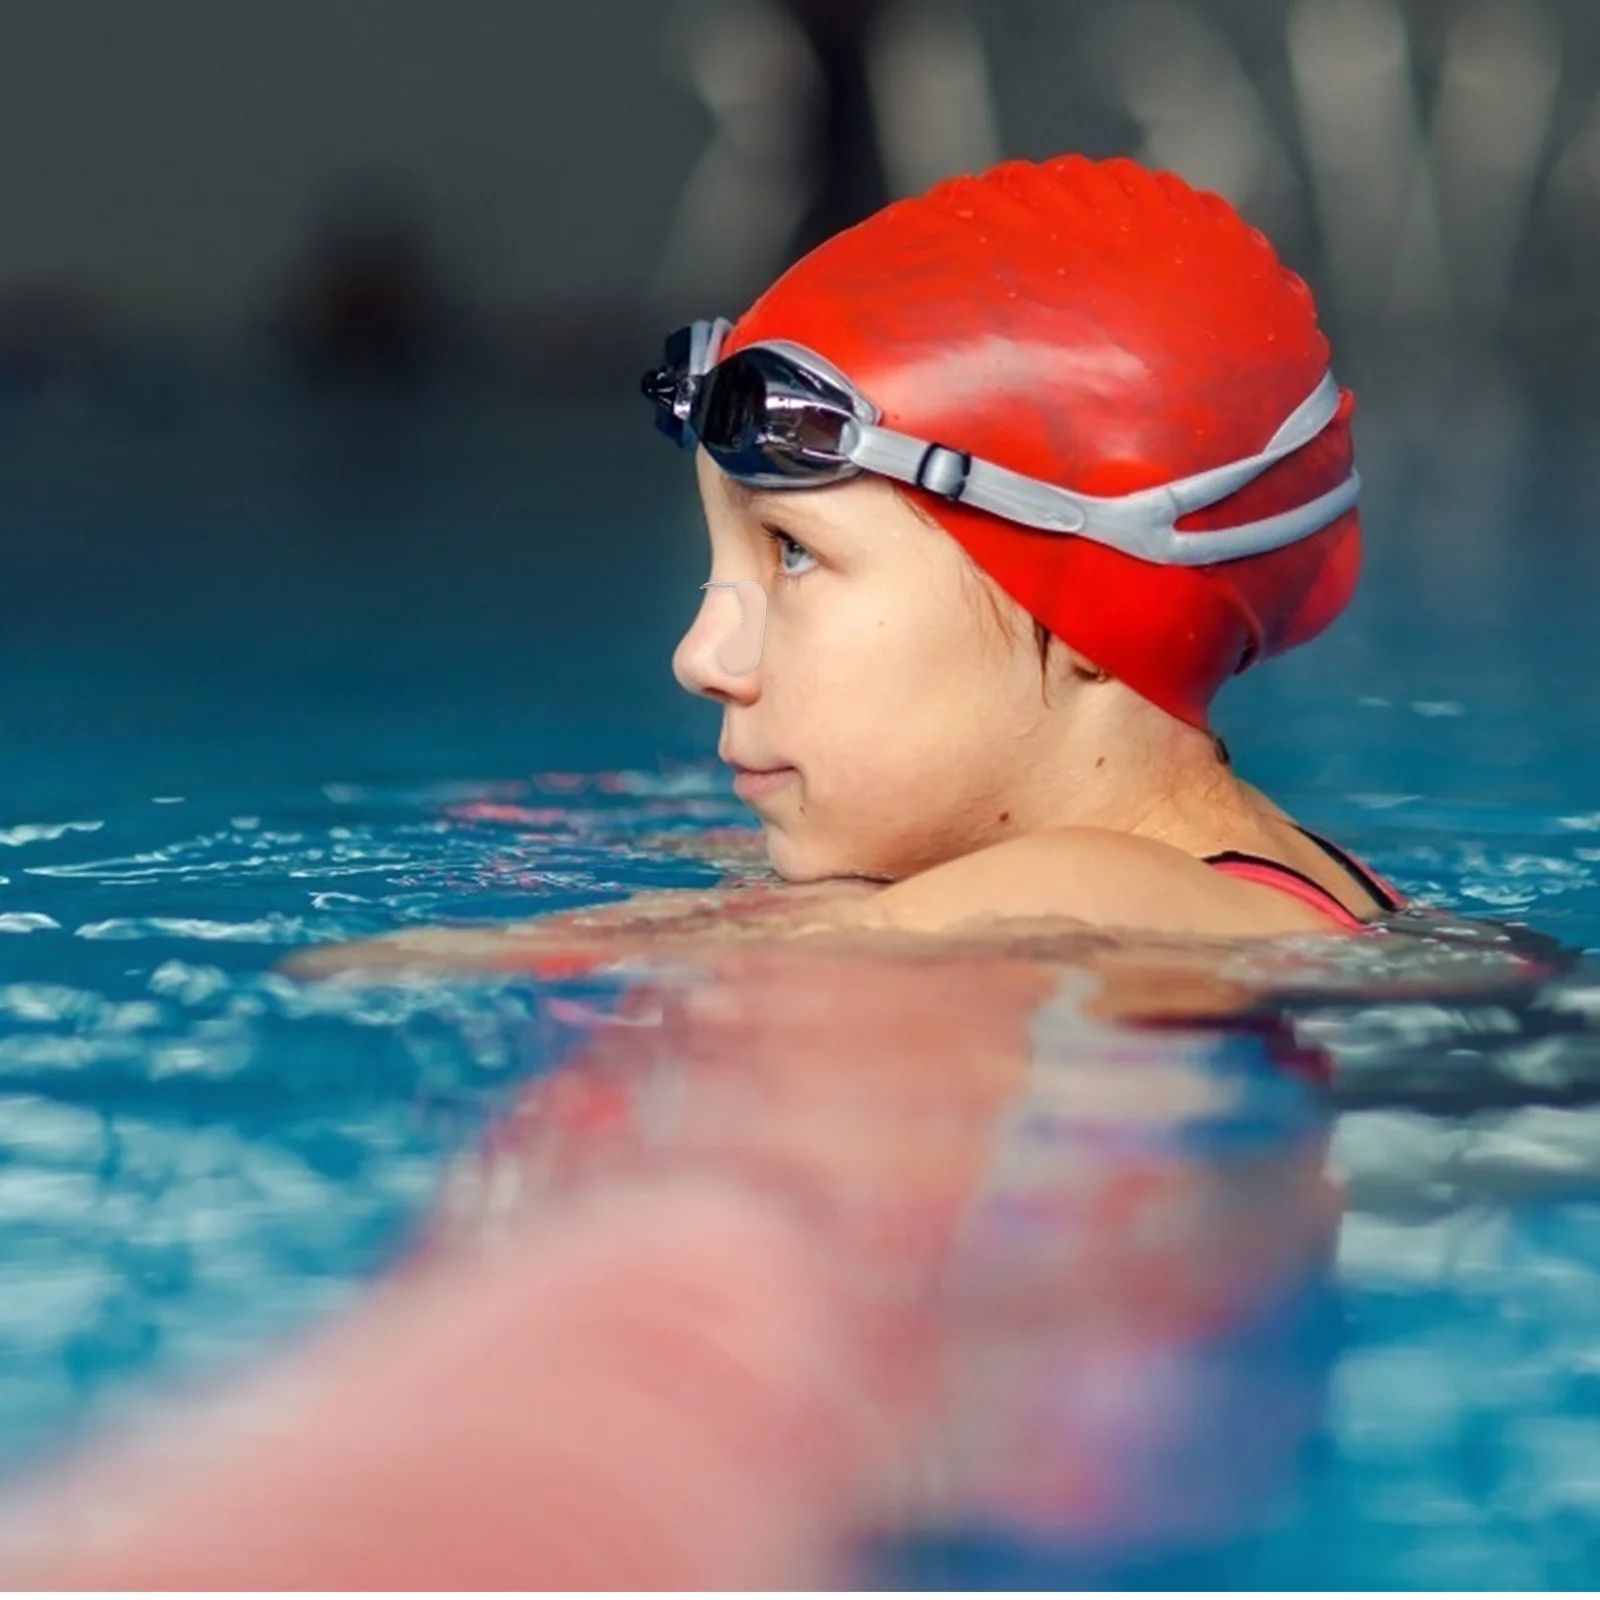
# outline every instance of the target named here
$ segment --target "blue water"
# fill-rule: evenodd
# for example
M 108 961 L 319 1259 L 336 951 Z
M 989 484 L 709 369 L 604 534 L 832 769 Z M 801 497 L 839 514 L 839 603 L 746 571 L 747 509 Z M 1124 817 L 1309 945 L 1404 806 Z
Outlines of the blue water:
M 211 412 L 106 417 L 67 408 L 6 417 L 0 446 L 0 735 L 8 776 L 0 823 L 0 1457 L 13 1472 L 183 1378 L 228 1369 L 342 1306 L 414 1239 L 452 1158 L 558 1053 L 531 981 L 413 984 L 340 994 L 293 985 L 271 969 L 294 946 L 434 922 L 492 922 L 649 888 L 712 884 L 721 872 L 675 851 L 668 836 L 751 823 L 712 763 L 718 716 L 672 684 L 667 659 L 706 574 L 683 464 L 607 413 L 556 420 L 533 410 L 307 413 L 256 395 Z M 1581 967 L 1526 1003 L 1401 1000 L 1302 1006 L 1303 1033 L 1332 1052 L 1348 1096 L 1332 1148 L 1349 1186 L 1339 1247 L 1322 1423 L 1266 1525 L 1231 1543 L 1112 1573 L 1115 1582 L 1503 1587 L 1600 1584 L 1600 1073 L 1600 989 Z M 1600 644 L 1591 623 L 1600 547 L 1587 533 L 1600 499 L 1587 432 L 1540 433 L 1524 400 L 1495 393 L 1445 438 L 1403 397 L 1363 415 L 1370 558 L 1362 600 L 1328 638 L 1230 690 L 1219 721 L 1243 773 L 1427 902 L 1534 925 L 1578 953 L 1600 949 Z M 920 1580 L 1051 1584 L 1081 1573 L 1067 1553 L 971 1542 L 922 1551 Z

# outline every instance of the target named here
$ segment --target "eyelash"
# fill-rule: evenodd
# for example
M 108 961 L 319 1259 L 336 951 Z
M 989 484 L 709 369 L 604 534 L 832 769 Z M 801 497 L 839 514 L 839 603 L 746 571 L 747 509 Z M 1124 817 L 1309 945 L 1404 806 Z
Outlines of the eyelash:
M 774 546 L 777 553 L 779 573 L 780 577 L 796 582 L 812 568 L 806 568 L 799 572 L 793 572 L 784 567 L 783 560 L 786 551 L 792 548 L 814 563 L 818 560 L 812 553 L 786 532 L 770 525 L 764 525 L 763 530 Z

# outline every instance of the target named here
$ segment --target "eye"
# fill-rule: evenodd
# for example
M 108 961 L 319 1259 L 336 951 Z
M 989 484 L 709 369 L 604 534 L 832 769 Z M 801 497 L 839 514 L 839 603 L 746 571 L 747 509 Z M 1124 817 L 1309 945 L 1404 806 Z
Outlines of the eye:
M 795 579 L 811 569 L 817 558 L 784 531 L 772 525 L 763 525 L 763 530 L 778 550 L 780 574 Z M 796 563 L 803 562 L 807 565 L 791 565 L 791 555 Z

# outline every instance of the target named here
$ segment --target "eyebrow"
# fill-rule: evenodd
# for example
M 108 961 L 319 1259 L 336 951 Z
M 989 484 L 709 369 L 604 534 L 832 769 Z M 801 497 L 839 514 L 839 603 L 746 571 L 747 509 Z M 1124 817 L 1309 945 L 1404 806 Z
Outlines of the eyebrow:
M 722 486 L 729 502 L 736 511 L 757 519 L 775 518 L 790 519 L 793 511 L 792 495 L 783 491 L 762 490 L 725 475 Z
M 725 474 L 723 480 L 723 489 L 728 498 L 740 509 L 755 509 L 758 503 L 772 498 L 770 492 L 761 490 Z
M 770 518 L 787 524 L 793 523 L 802 530 L 802 537 L 811 537 L 813 530 L 819 530 L 818 536 L 825 536 L 829 530 L 829 518 L 823 517 L 820 523 L 806 503 L 809 497 L 805 489 L 762 489 L 746 483 L 724 472 L 720 474 L 720 486 L 728 504 L 736 511 L 757 520 Z

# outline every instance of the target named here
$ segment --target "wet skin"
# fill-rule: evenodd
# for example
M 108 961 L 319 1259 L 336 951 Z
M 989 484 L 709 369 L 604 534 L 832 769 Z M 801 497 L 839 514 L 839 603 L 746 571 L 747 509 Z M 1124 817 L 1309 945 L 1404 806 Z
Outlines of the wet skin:
M 1300 870 L 1362 916 L 1377 910 L 1370 898 L 1266 798 L 1220 763 L 1213 738 L 1168 716 L 1054 640 L 1043 673 L 1027 618 L 940 528 L 928 523 L 882 479 L 867 477 L 803 493 L 757 494 L 727 478 L 700 452 L 697 467 L 713 557 L 699 612 L 674 653 L 673 669 L 682 687 L 722 708 L 721 754 L 762 825 L 766 858 L 789 895 L 726 896 L 720 920 L 732 937 L 785 936 L 821 928 L 943 933 L 992 915 L 1064 918 L 1094 926 L 1227 939 L 1344 931 L 1319 911 L 1273 889 L 1220 874 L 1200 858 L 1228 849 L 1267 856 Z M 506 928 L 508 939 L 708 933 L 703 892 L 684 891 Z M 303 974 L 410 964 L 470 968 L 495 959 L 496 940 L 474 931 L 440 930 L 298 955 L 290 968 Z

